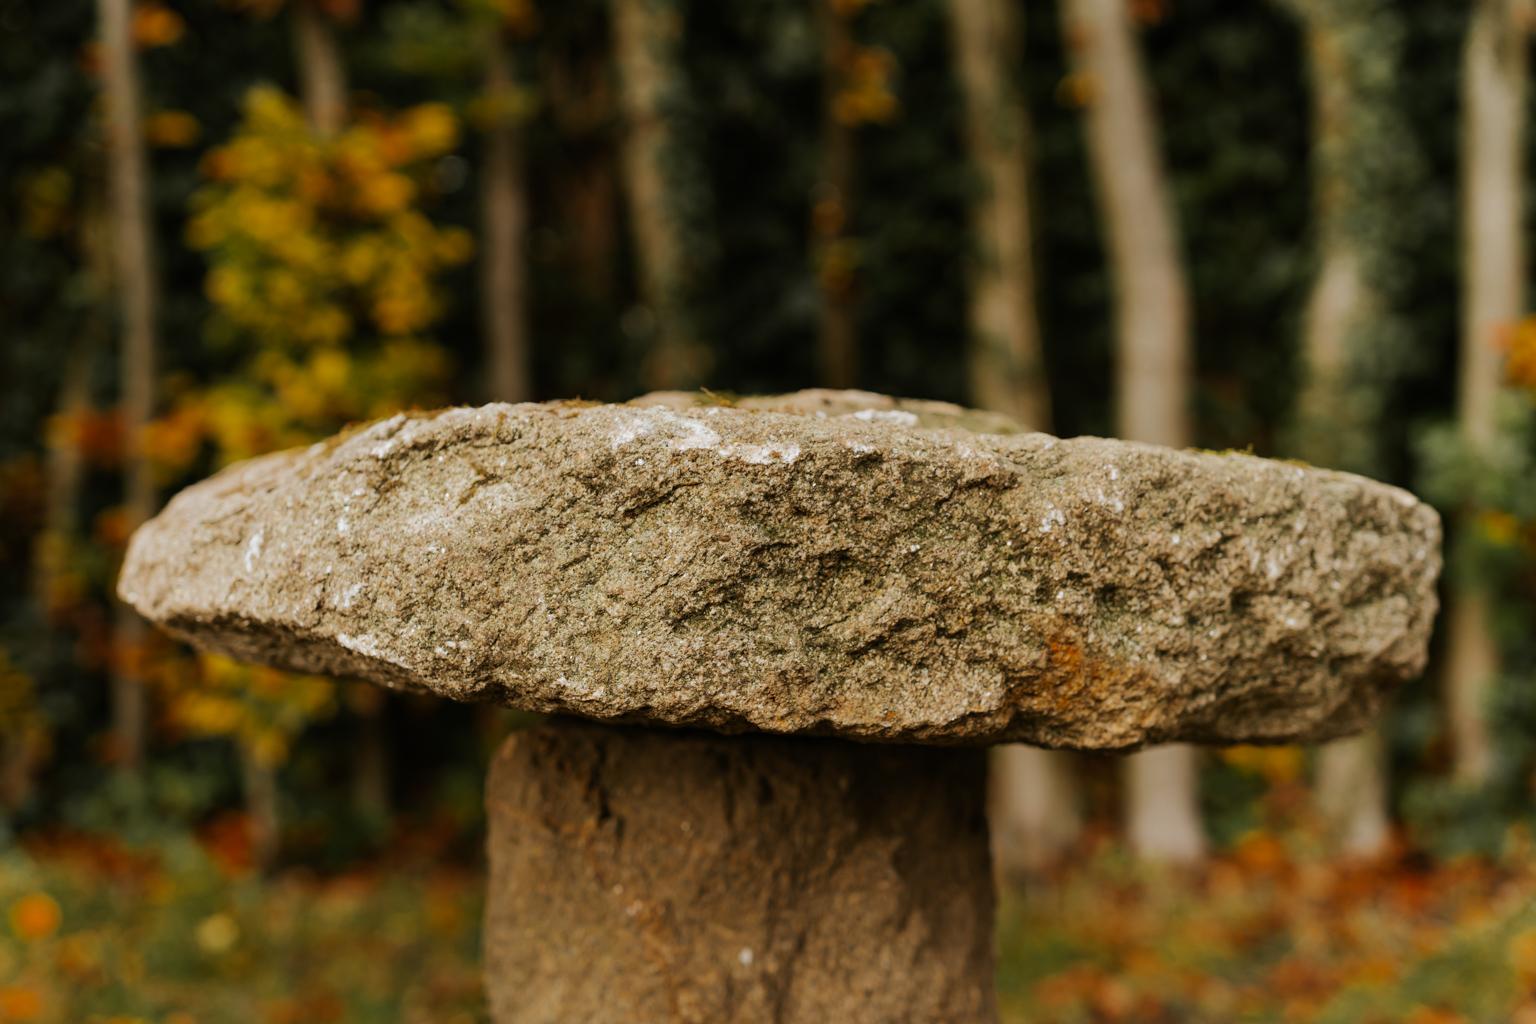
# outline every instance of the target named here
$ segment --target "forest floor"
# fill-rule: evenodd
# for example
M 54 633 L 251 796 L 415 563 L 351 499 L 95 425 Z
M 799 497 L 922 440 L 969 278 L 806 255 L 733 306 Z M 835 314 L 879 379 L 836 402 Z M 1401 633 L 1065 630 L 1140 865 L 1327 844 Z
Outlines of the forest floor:
M 1000 985 L 1005 1021 L 1034 1024 L 1292 1022 L 1332 1024 L 1536 1024 L 1536 851 L 1518 842 L 1498 861 L 1468 858 L 1439 864 L 1407 853 L 1369 863 L 1337 864 L 1309 855 L 1301 837 L 1255 831 L 1198 871 L 1156 871 L 1134 865 L 1107 841 L 1087 850 L 1074 867 L 1007 889 L 1002 900 Z M 0 857 L 0 1020 L 62 1024 L 320 1024 L 325 1022 L 467 1024 L 486 1020 L 477 971 L 480 878 L 475 870 L 416 855 L 326 875 L 290 868 L 264 880 L 251 871 L 237 828 L 223 826 L 134 848 L 80 833 L 31 837 Z

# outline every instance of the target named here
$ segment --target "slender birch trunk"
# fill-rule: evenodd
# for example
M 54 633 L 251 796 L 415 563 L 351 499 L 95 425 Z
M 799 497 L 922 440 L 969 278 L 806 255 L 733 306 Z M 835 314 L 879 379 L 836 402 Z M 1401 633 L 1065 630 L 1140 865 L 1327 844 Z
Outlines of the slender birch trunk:
M 348 106 L 347 76 L 332 26 L 312 0 L 296 0 L 293 4 L 293 27 L 295 52 L 300 80 L 300 93 L 307 119 L 314 131 L 322 137 L 329 138 L 339 133 L 346 121 Z
M 837 100 L 854 48 L 850 12 L 835 0 L 814 0 L 821 42 L 822 62 L 822 97 L 819 147 L 820 161 L 812 196 L 812 246 L 821 298 L 818 332 L 817 363 L 819 384 L 834 388 L 852 388 L 858 379 L 858 350 L 855 270 L 852 261 L 851 227 L 856 171 L 855 126 L 839 114 Z
M 1035 301 L 1032 224 L 1029 196 L 1030 124 L 1027 108 L 1015 84 L 1021 57 L 1019 30 L 1010 0 L 951 0 L 949 6 L 954 62 L 962 89 L 969 154 L 978 187 L 971 206 L 971 233 L 976 250 L 970 270 L 970 346 L 968 357 L 972 402 L 979 407 L 1000 411 L 1035 430 L 1050 430 L 1050 407 Z M 1081 821 L 1070 755 L 1021 745 L 1001 746 L 993 755 L 991 806 L 995 865 L 1004 876 L 1038 870 L 1061 856 L 1080 835 Z
M 1531 12 L 1528 0 L 1474 0 L 1464 52 L 1462 162 L 1463 293 L 1458 414 L 1463 441 L 1473 450 L 1486 449 L 1496 438 L 1495 406 L 1503 370 L 1498 341 L 1524 312 L 1526 255 L 1523 238 L 1525 121 L 1528 74 L 1527 34 Z M 1475 786 L 1487 781 L 1494 765 L 1488 706 L 1499 663 L 1487 595 L 1475 583 L 1453 579 L 1449 605 L 1444 681 L 1456 780 Z
M 1189 394 L 1192 365 L 1188 292 L 1170 194 L 1157 141 L 1158 128 L 1149 89 L 1125 0 L 1064 0 L 1065 31 L 1075 73 L 1084 79 L 1089 100 L 1086 113 L 1088 147 L 1115 288 L 1116 400 L 1119 433 L 1125 438 L 1179 447 L 1191 444 Z M 1168 861 L 1192 861 L 1204 856 L 1206 845 L 1198 801 L 1198 761 L 1191 747 L 1173 745 L 1137 753 L 1125 761 L 1126 831 L 1131 846 L 1144 857 Z
M 484 164 L 481 174 L 482 248 L 480 279 L 483 326 L 492 400 L 507 402 L 529 401 L 532 396 L 527 331 L 527 292 L 525 254 L 527 203 L 518 125 L 505 114 L 508 104 L 504 101 L 515 85 L 509 59 L 498 33 L 487 40 L 485 92 L 496 100 L 497 121 L 486 130 Z
M 654 340 L 643 371 L 648 386 L 665 389 L 690 387 L 699 383 L 704 371 L 703 355 L 693 336 L 687 304 L 686 256 L 675 199 L 667 181 L 666 162 L 676 146 L 672 124 L 668 123 L 666 106 L 669 93 L 677 87 L 681 16 L 674 0 L 612 0 L 613 47 L 621 85 L 620 102 L 625 125 L 622 159 L 630 226 L 637 260 L 641 295 L 654 320 Z
M 116 285 L 121 311 L 120 383 L 124 426 L 125 513 L 128 527 L 135 528 L 154 513 L 157 498 L 152 469 L 142 455 L 144 432 L 154 413 L 157 339 L 157 288 L 147 162 L 143 140 L 141 89 L 131 33 L 130 0 L 98 0 L 103 68 L 103 96 L 107 128 L 107 155 Z M 136 775 L 142 768 L 146 742 L 146 703 L 141 668 L 147 629 L 135 612 L 120 603 L 114 618 L 115 661 L 112 682 L 113 731 L 119 767 Z

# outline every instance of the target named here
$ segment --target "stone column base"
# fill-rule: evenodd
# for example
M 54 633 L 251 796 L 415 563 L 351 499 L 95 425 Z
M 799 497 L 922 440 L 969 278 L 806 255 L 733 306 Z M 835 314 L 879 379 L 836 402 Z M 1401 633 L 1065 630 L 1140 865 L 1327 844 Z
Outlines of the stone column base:
M 632 729 L 558 721 L 508 738 L 492 764 L 487 788 L 490 872 L 484 943 L 486 985 L 493 1019 L 500 1024 L 723 1022 L 790 1024 L 984 1024 L 995 1020 L 992 881 L 984 807 L 985 763 L 982 750 L 859 745 L 838 741 Z

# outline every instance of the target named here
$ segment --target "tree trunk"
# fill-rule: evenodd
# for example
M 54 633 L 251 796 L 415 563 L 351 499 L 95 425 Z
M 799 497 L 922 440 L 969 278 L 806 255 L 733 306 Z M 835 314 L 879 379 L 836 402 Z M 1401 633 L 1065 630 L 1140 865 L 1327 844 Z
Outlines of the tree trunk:
M 838 114 L 836 102 L 854 46 L 850 21 L 852 14 L 835 0 L 814 0 L 822 49 L 823 93 L 819 147 L 820 161 L 812 196 L 812 251 L 821 297 L 817 354 L 818 382 L 830 388 L 852 388 L 858 379 L 858 347 L 855 296 L 856 281 L 851 226 L 856 167 L 854 126 Z
M 699 384 L 705 368 L 702 353 L 694 340 L 688 311 L 685 254 L 676 201 L 667 182 L 666 163 L 676 145 L 665 107 L 669 93 L 676 89 L 678 44 L 681 28 L 679 8 L 668 0 L 613 0 L 612 19 L 615 58 L 621 82 L 621 106 L 625 122 L 622 160 L 630 224 L 638 267 L 641 296 L 653 320 L 653 341 L 642 371 L 648 386 L 662 389 L 685 388 Z
M 1373 729 L 1361 735 L 1327 744 L 1319 750 L 1317 762 L 1317 807 L 1335 850 L 1350 857 L 1373 857 L 1384 853 L 1390 843 L 1390 828 L 1387 807 L 1388 798 L 1384 743 L 1379 730 Z
M 1050 430 L 1051 410 L 1036 308 L 1030 188 L 1030 124 L 1028 111 L 1016 85 L 1021 49 L 1012 0 L 949 0 L 954 59 L 962 89 L 966 118 L 966 138 L 977 190 L 971 204 L 971 233 L 976 250 L 970 269 L 970 376 L 972 400 L 980 407 L 1002 412 L 1035 430 Z
M 323 138 L 334 137 L 345 124 L 348 106 L 348 90 L 345 69 L 332 28 L 321 11 L 317 9 L 312 0 L 295 0 L 293 7 L 294 41 L 300 81 L 300 92 L 307 119 L 315 132 Z
M 240 741 L 236 744 L 240 760 L 241 774 L 249 824 L 252 860 L 257 869 L 264 872 L 271 868 L 279 848 L 281 823 L 278 779 L 275 767 L 256 756 L 247 743 Z
M 332 26 L 313 0 L 295 0 L 293 6 L 295 55 L 299 71 L 301 99 L 310 128 L 321 139 L 333 139 L 346 125 L 349 103 L 346 71 Z M 388 748 L 384 719 L 387 695 L 380 694 L 381 699 L 369 701 L 358 710 L 359 737 L 353 751 L 351 788 L 355 810 L 368 817 L 380 819 L 388 817 L 390 786 Z M 265 865 L 275 854 L 281 830 L 275 771 L 247 757 L 246 798 L 258 841 L 272 844 L 259 859 Z
M 1116 400 L 1119 433 L 1124 438 L 1178 447 L 1192 443 L 1189 404 L 1191 357 L 1189 301 L 1170 193 L 1157 143 L 1157 122 L 1125 0 L 1065 0 L 1065 30 L 1075 72 L 1085 82 L 1089 98 L 1086 115 L 1088 149 L 1109 254 L 1115 294 Z M 1153 859 L 1185 862 L 1203 856 L 1206 845 L 1199 809 L 1198 764 L 1194 750 L 1181 745 L 1141 752 L 1125 760 L 1127 837 L 1138 854 Z
M 1313 163 L 1318 269 L 1305 314 L 1303 349 L 1304 374 L 1297 402 L 1295 453 L 1312 463 L 1366 473 L 1380 471 L 1380 439 L 1375 420 L 1386 385 L 1368 372 L 1373 348 L 1386 344 L 1391 315 L 1382 265 L 1393 246 L 1379 231 L 1390 230 L 1386 213 L 1378 208 L 1387 192 L 1387 180 L 1361 181 L 1374 165 L 1364 156 L 1367 148 L 1403 144 L 1378 127 L 1393 90 L 1385 85 L 1399 64 L 1391 4 L 1365 5 L 1328 0 L 1289 0 L 1307 32 L 1313 103 Z M 1316 760 L 1316 805 L 1332 842 L 1340 851 L 1363 857 L 1383 852 L 1389 839 L 1386 766 L 1382 736 L 1376 730 L 1323 747 Z
M 499 116 L 485 136 L 485 158 L 481 176 L 483 235 L 480 281 L 483 323 L 492 401 L 519 402 L 531 400 L 531 390 L 526 322 L 527 285 L 524 253 L 527 218 L 526 188 L 523 173 L 518 126 L 504 114 L 505 102 L 492 103 Z M 499 36 L 493 35 L 487 42 L 485 92 L 492 97 L 504 98 L 514 86 L 509 60 Z
M 609 47 L 546 53 L 540 64 L 540 83 L 543 99 L 559 135 L 559 142 L 567 158 L 561 173 L 550 183 L 570 250 L 571 266 L 587 297 L 601 307 L 612 307 L 614 292 L 619 219 L 619 191 L 611 128 L 615 116 Z
M 80 447 L 72 439 L 58 438 L 52 430 L 47 432 L 44 465 L 43 528 L 34 538 L 31 585 L 34 603 L 40 614 L 40 641 L 46 648 L 48 661 L 67 658 L 76 638 L 60 626 L 56 587 L 63 561 L 79 534 L 79 510 L 85 466 Z M 30 802 L 45 748 L 43 734 L 24 722 L 9 730 L 0 731 L 0 807 L 14 811 Z M 55 412 L 56 417 L 70 422 L 85 413 L 90 405 L 89 382 L 99 326 L 94 317 L 82 335 L 73 340 L 66 357 Z M 92 276 L 102 284 L 110 279 L 110 269 L 102 268 Z
M 386 823 L 391 812 L 390 783 L 391 777 L 387 723 L 388 704 L 382 693 L 359 708 L 359 735 L 353 751 L 352 778 L 352 794 L 354 810 L 362 817 L 376 823 Z
M 1474 0 L 1464 55 L 1462 165 L 1463 293 L 1458 421 L 1465 444 L 1475 451 L 1488 449 L 1496 434 L 1495 407 L 1503 373 L 1499 341 L 1524 312 L 1524 126 L 1528 71 L 1527 38 L 1528 0 Z M 1499 662 L 1487 595 L 1474 583 L 1453 578 L 1448 624 L 1444 683 L 1457 781 L 1473 786 L 1486 782 L 1493 768 L 1493 746 L 1489 733 L 1488 705 Z
M 950 0 L 949 9 L 954 60 L 962 88 L 969 156 L 978 187 L 971 206 L 971 234 L 976 250 L 971 266 L 969 375 L 972 401 L 978 407 L 999 411 L 1036 430 L 1050 430 L 1050 408 L 1035 301 L 1032 224 L 1029 202 L 1029 121 L 1027 108 L 1015 84 L 1021 48 L 1012 5 L 1006 0 Z M 991 761 L 991 811 L 995 867 L 1004 876 L 1036 871 L 1061 857 L 1080 835 L 1081 820 L 1070 755 L 1012 744 L 996 750 Z
M 989 818 L 991 824 L 994 867 L 1000 877 L 1005 879 L 1038 872 L 1060 861 L 1082 836 L 1082 815 L 1071 755 L 1018 744 L 998 746 L 990 760 Z
M 143 141 L 140 86 L 131 32 L 130 0 L 98 0 L 101 46 L 113 247 L 116 257 L 116 284 L 122 319 L 120 378 L 124 433 L 125 517 L 131 530 L 154 513 L 156 497 L 152 469 L 143 457 L 143 435 L 155 409 L 157 289 L 146 154 Z M 136 775 L 142 766 L 146 739 L 146 704 L 140 663 L 147 634 L 144 622 L 127 605 L 118 604 L 114 621 L 115 657 L 112 676 L 113 739 L 120 768 Z
M 301 99 L 310 128 L 321 139 L 332 139 L 344 129 L 348 113 L 348 88 L 346 71 L 332 26 L 313 0 L 294 0 L 293 13 L 295 55 L 299 70 Z M 355 811 L 367 817 L 382 820 L 389 816 L 390 765 L 384 717 L 388 695 L 382 694 L 357 708 L 359 736 L 353 749 L 351 786 Z M 258 764 L 248 764 L 245 774 L 247 805 L 259 832 L 274 844 L 267 856 L 274 855 L 281 829 L 274 771 Z

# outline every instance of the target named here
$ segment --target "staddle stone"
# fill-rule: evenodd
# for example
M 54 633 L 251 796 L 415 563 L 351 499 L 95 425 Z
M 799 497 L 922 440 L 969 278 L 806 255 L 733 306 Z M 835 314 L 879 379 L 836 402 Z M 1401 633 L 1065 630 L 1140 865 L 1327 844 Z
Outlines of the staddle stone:
M 764 1024 L 977 1024 L 995 1019 L 992 888 L 984 810 L 984 751 L 971 749 L 872 747 L 827 740 L 617 728 L 565 721 L 513 735 L 495 759 L 486 788 L 491 862 L 484 946 L 486 991 L 494 1020 L 522 1024 L 662 1022 Z
M 387 419 L 310 448 L 247 461 L 181 493 L 132 539 L 118 589 L 143 614 L 199 646 L 254 661 L 610 723 L 556 721 L 507 740 L 488 782 L 491 875 L 486 932 L 487 993 L 500 1024 L 655 1021 L 888 1024 L 993 1021 L 991 900 L 979 746 L 1008 740 L 1087 749 L 1128 749 L 1151 742 L 1324 739 L 1363 727 L 1397 684 L 1421 671 L 1435 607 L 1439 518 L 1406 492 L 1349 475 L 1250 457 L 1021 432 L 1005 419 L 938 403 L 822 391 L 738 402 L 669 392 L 618 407 L 575 403 L 498 405 Z
M 271 665 L 365 677 L 387 685 L 616 722 L 821 735 L 900 743 L 1027 743 L 1088 749 L 1129 749 L 1145 743 L 1319 740 L 1361 729 L 1397 683 L 1421 671 L 1434 610 L 1440 531 L 1437 515 L 1407 492 L 1354 476 L 1238 454 L 1199 453 L 1096 438 L 1060 440 L 943 403 L 907 402 L 856 392 L 806 392 L 731 403 L 676 393 L 618 406 L 575 403 L 496 405 L 387 419 L 316 446 L 243 462 L 181 493 L 131 541 L 119 592 L 149 618 L 201 646 Z

